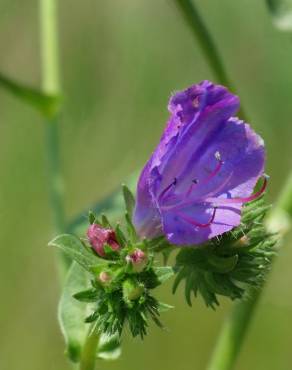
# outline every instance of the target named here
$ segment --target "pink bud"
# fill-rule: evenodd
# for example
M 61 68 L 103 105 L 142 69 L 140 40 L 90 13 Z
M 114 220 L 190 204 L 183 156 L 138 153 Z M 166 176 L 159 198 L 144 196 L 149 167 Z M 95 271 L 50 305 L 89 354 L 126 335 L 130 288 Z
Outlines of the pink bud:
M 126 256 L 126 260 L 127 262 L 132 264 L 135 271 L 138 272 L 139 272 L 143 270 L 147 263 L 147 255 L 140 249 L 136 249 L 133 253 Z
M 104 271 L 100 273 L 99 276 L 99 280 L 103 283 L 108 283 L 111 279 L 110 275 L 106 272 Z
M 101 257 L 105 257 L 106 255 L 104 250 L 104 246 L 105 244 L 109 245 L 112 249 L 112 250 L 116 251 L 120 249 L 120 245 L 118 244 L 114 230 L 104 228 L 97 224 L 94 224 L 90 225 L 87 231 L 87 235 L 89 242 L 93 248 Z

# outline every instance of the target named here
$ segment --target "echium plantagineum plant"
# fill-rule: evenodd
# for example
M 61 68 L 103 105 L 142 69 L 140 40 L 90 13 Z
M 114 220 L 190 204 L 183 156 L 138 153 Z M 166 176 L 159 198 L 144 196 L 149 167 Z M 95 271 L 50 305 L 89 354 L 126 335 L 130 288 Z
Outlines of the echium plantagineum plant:
M 67 341 L 67 353 L 72 360 L 79 362 L 81 349 L 87 341 L 88 351 L 93 347 L 99 358 L 116 358 L 120 352 L 120 339 L 126 325 L 134 336 L 145 337 L 150 319 L 163 328 L 161 313 L 172 306 L 161 302 L 155 294 L 155 289 L 169 279 L 174 277 L 173 292 L 184 281 L 186 302 L 191 305 L 193 297 L 200 295 L 208 307 L 215 308 L 219 303 L 219 295 L 233 299 L 246 299 L 250 290 L 260 287 L 270 266 L 276 240 L 275 236 L 267 232 L 263 224 L 263 219 L 269 207 L 263 201 L 268 179 L 264 171 L 265 165 L 265 154 L 264 141 L 248 124 L 235 116 L 239 108 L 239 98 L 222 86 L 203 81 L 171 96 L 168 107 L 170 116 L 160 142 L 143 169 L 138 181 L 136 197 L 124 185 L 125 213 L 124 221 L 110 220 L 104 215 L 89 213 L 89 222 L 86 235 L 76 236 L 67 234 L 56 237 L 50 244 L 59 248 L 74 260 L 69 272 L 60 306 L 60 322 Z M 176 253 L 174 266 L 167 266 L 169 253 Z M 162 266 L 160 255 L 164 257 Z

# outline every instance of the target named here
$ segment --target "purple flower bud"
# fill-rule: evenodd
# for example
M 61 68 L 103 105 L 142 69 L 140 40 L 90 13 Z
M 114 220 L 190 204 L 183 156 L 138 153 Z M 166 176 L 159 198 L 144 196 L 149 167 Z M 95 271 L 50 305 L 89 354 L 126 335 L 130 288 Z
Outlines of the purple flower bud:
M 126 261 L 129 263 L 131 263 L 135 272 L 139 272 L 143 270 L 147 263 L 147 256 L 144 251 L 143 251 L 140 249 L 136 249 L 134 252 L 126 256 Z
M 104 271 L 100 273 L 98 279 L 99 277 L 100 282 L 104 283 L 105 284 L 109 282 L 110 282 L 111 278 L 111 276 L 106 272 Z
M 190 245 L 199 244 L 224 233 L 239 225 L 241 217 L 241 211 L 243 204 L 259 197 L 265 190 L 267 183 L 266 176 L 259 192 L 252 194 L 257 181 L 263 176 L 265 160 L 264 142 L 251 128 L 248 124 L 234 117 L 239 108 L 239 98 L 231 93 L 223 86 L 215 85 L 206 80 L 173 95 L 169 103 L 170 117 L 159 144 L 141 173 L 137 189 L 137 201 L 133 220 L 140 237 L 152 238 L 164 234 L 171 243 L 179 245 Z
M 104 250 L 104 246 L 105 244 L 109 245 L 112 249 L 112 250 L 116 251 L 120 249 L 120 245 L 118 244 L 114 230 L 104 228 L 97 224 L 93 224 L 91 225 L 90 225 L 87 231 L 87 235 L 89 242 L 93 248 L 101 257 L 105 257 L 106 255 L 105 251 Z

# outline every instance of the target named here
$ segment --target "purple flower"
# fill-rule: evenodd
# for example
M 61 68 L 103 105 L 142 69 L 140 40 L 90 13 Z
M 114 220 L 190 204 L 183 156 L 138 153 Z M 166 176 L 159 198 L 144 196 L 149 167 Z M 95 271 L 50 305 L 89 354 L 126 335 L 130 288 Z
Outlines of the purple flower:
M 208 81 L 204 81 L 173 95 L 170 99 L 169 105 L 170 117 L 159 144 L 141 173 L 137 189 L 137 201 L 134 216 L 134 223 L 140 236 L 150 238 L 165 234 L 170 243 L 181 245 L 199 244 L 228 231 L 240 224 L 241 210 L 243 204 L 257 198 L 264 192 L 267 183 L 266 176 L 259 192 L 252 195 L 254 187 L 264 171 L 265 155 L 264 142 L 248 125 L 234 116 L 239 108 L 239 98 L 231 93 L 223 86 L 215 85 Z

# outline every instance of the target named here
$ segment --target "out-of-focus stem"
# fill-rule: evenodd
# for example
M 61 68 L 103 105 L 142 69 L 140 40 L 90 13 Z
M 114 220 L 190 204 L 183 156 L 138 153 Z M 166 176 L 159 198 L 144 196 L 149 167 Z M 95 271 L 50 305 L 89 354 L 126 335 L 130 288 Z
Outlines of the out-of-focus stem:
M 57 10 L 57 0 L 40 0 L 40 41 L 41 55 L 42 77 L 42 89 L 44 93 L 54 96 L 60 96 L 61 91 L 60 86 L 59 70 L 58 45 Z M 46 148 L 48 163 L 48 181 L 50 193 L 50 202 L 52 210 L 55 233 L 63 233 L 65 229 L 64 197 L 63 184 L 63 180 L 60 157 L 59 128 L 60 124 L 59 119 L 59 112 L 45 118 L 45 130 Z M 59 269 L 62 277 L 65 274 L 70 263 L 64 254 L 59 254 Z
M 99 341 L 99 336 L 98 331 L 93 328 L 87 338 L 85 342 L 85 343 L 81 357 L 80 365 L 79 369 L 82 370 L 93 370 L 95 369 L 96 359 L 97 346 Z
M 253 292 L 249 300 L 240 302 L 235 305 L 226 320 L 218 338 L 217 343 L 207 370 L 233 370 L 235 362 L 239 353 L 255 309 L 261 294 L 261 289 Z
M 228 87 L 231 91 L 236 92 L 235 88 L 231 85 L 230 79 L 224 67 L 220 54 L 212 37 L 207 27 L 199 13 L 196 6 L 192 0 L 174 0 L 174 1 L 199 44 L 209 65 L 209 66 L 218 82 L 223 85 Z M 246 120 L 246 117 L 244 113 L 242 107 L 238 115 L 244 120 Z

